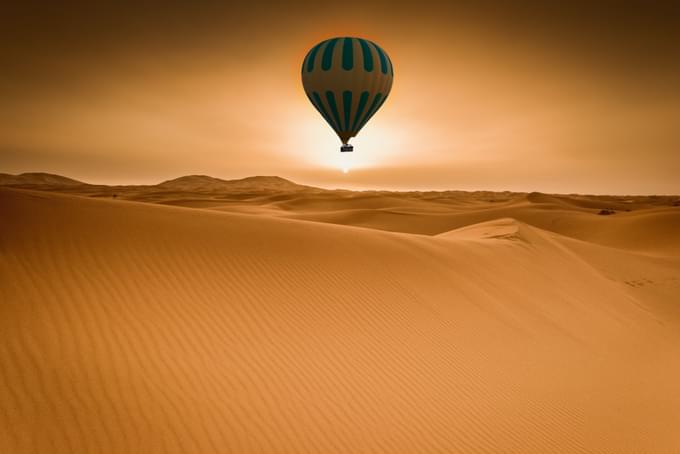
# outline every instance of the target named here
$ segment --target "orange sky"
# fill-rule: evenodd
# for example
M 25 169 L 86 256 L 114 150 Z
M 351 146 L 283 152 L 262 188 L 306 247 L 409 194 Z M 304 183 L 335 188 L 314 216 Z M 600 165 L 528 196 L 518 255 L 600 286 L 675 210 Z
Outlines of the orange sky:
M 21 2 L 0 14 L 0 51 L 4 67 L 0 79 L 0 172 L 46 171 L 100 183 L 152 183 L 186 174 L 200 173 L 229 179 L 253 175 L 279 175 L 303 183 L 332 187 L 412 189 L 476 189 L 595 193 L 680 193 L 680 56 L 677 6 L 652 9 L 644 3 L 600 2 L 596 10 L 586 2 L 551 9 L 539 3 L 477 2 L 450 3 L 312 2 L 282 5 L 250 2 L 246 8 L 209 2 L 117 3 L 108 7 L 68 1 L 50 6 Z M 339 154 L 339 140 L 305 98 L 298 71 L 305 53 L 319 40 L 342 35 L 361 36 L 377 42 L 389 53 L 396 70 L 390 99 L 353 141 L 355 154 Z

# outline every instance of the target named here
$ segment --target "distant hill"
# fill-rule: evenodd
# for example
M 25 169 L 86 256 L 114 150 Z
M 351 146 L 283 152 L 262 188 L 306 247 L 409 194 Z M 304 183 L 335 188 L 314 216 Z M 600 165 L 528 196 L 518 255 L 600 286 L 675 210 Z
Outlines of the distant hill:
M 311 190 L 322 190 L 318 188 L 298 184 L 286 179 L 276 176 L 255 176 L 232 180 L 226 180 L 204 175 L 192 175 L 184 176 L 153 185 L 121 185 L 111 186 L 85 183 L 74 179 L 54 174 L 33 172 L 15 175 L 0 173 L 0 186 L 9 186 L 21 188 L 51 190 L 72 192 L 74 191 L 97 194 L 119 192 L 125 193 L 131 191 L 157 192 L 162 191 L 201 193 L 221 193 L 270 192 L 285 192 Z
M 225 180 L 204 175 L 189 175 L 166 181 L 155 186 L 159 189 L 192 192 L 242 191 L 264 190 L 277 191 L 292 191 L 310 189 L 316 189 L 311 187 L 297 184 L 289 180 L 276 176 L 256 176 L 233 180 Z
M 0 173 L 0 185 L 34 186 L 76 186 L 85 185 L 86 183 L 66 177 L 48 173 L 32 172 L 15 175 Z

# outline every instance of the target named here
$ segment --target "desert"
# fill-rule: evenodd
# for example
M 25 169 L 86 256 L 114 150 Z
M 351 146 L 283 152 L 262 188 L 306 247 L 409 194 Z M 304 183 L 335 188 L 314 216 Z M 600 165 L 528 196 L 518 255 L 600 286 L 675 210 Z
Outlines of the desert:
M 7 0 L 0 10 L 0 454 L 680 454 L 680 2 L 503 0 L 175 1 Z
M 255 177 L 229 181 L 194 175 L 146 187 L 90 185 L 48 174 L 2 175 L 0 194 L 0 327 L 0 451 L 13 453 L 146 452 L 190 453 L 203 452 L 673 452 L 678 448 L 677 422 L 680 418 L 680 208 L 675 197 L 550 195 L 536 193 L 343 191 L 302 186 L 278 177 Z

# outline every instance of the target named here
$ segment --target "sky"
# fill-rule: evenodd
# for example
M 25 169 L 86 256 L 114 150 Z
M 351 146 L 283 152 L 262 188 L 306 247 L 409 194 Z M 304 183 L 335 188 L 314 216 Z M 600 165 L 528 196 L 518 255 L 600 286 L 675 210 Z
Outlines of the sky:
M 303 184 L 360 189 L 436 189 L 537 191 L 559 193 L 640 194 L 680 194 L 680 5 L 675 2 L 532 2 L 528 1 L 412 2 L 206 2 L 82 1 L 38 2 L 9 0 L 0 9 L 0 172 L 47 171 L 90 182 L 113 184 L 154 183 L 188 174 L 205 174 L 226 179 L 275 174 Z M 389 99 L 354 140 L 355 153 L 339 153 L 339 139 L 304 96 L 299 68 L 308 50 L 318 42 L 336 36 L 360 36 L 376 42 L 389 54 L 394 66 L 394 82 Z

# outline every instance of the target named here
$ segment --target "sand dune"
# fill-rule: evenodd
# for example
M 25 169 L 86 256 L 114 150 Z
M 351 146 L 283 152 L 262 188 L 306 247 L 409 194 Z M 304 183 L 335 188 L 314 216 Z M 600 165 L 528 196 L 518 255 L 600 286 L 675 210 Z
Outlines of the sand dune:
M 610 216 L 598 216 L 600 206 L 611 206 L 611 203 L 595 199 L 591 201 L 597 208 L 582 208 L 578 203 L 568 204 L 569 198 L 564 196 L 559 199 L 548 195 L 539 202 L 532 196 L 518 195 L 509 201 L 498 203 L 479 203 L 475 206 L 454 202 L 446 204 L 428 202 L 415 209 L 404 204 L 372 209 L 357 207 L 348 209 L 322 210 L 299 209 L 287 214 L 291 218 L 358 226 L 391 231 L 434 235 L 473 224 L 508 217 L 513 218 L 537 227 L 567 236 L 608 246 L 664 255 L 680 255 L 680 208 L 675 206 L 653 206 L 644 202 L 627 205 L 630 211 L 622 211 Z
M 664 240 L 671 243 L 676 215 L 662 211 L 647 214 L 603 217 L 572 214 L 573 220 L 555 208 L 538 215 L 522 197 L 481 213 L 421 214 L 429 219 L 443 216 L 452 229 L 433 236 L 286 219 L 277 207 L 251 206 L 257 214 L 242 214 L 0 188 L 0 294 L 2 302 L 0 317 L 0 453 L 238 452 L 600 452 L 605 453 L 676 452 L 680 443 L 676 422 L 680 419 L 680 310 L 680 262 L 674 248 L 661 251 Z M 577 239 L 597 222 L 618 222 L 611 231 L 639 228 L 661 233 L 639 249 L 631 232 L 617 236 L 618 249 Z M 499 216 L 510 209 L 518 217 Z M 556 232 L 562 228 L 574 238 Z

